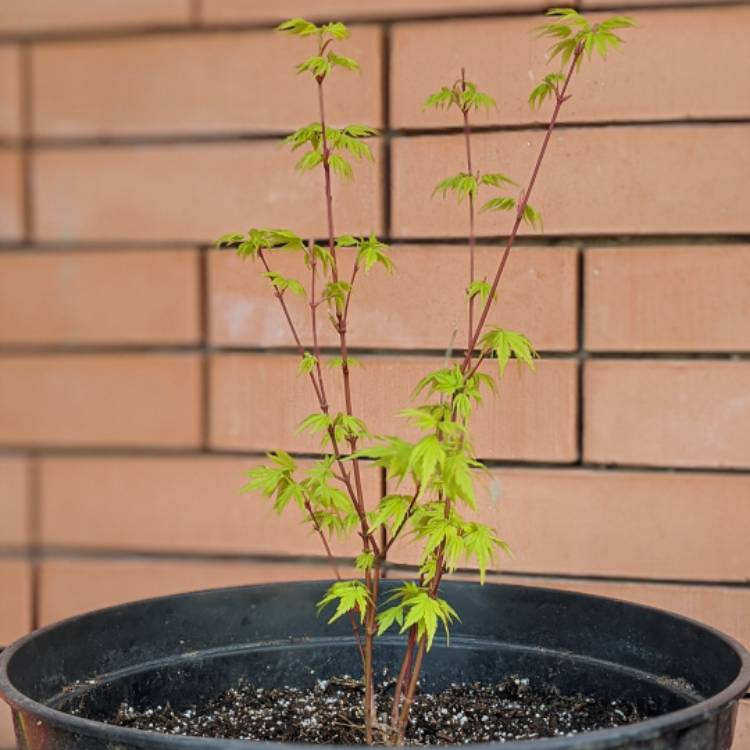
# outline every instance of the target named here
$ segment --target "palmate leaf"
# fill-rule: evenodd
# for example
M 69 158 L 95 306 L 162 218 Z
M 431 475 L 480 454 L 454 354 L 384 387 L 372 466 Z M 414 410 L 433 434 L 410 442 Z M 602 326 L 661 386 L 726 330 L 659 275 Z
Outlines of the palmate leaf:
M 305 351 L 303 356 L 298 367 L 299 374 L 308 374 L 313 371 L 318 361 L 317 357 L 307 351 Z
M 493 355 L 497 358 L 501 378 L 509 361 L 512 357 L 527 365 L 530 369 L 534 370 L 534 359 L 538 357 L 538 354 L 527 337 L 520 333 L 497 327 L 493 327 L 484 334 L 480 340 L 480 346 L 485 355 Z
M 323 162 L 323 154 L 318 150 L 308 151 L 301 159 L 299 159 L 295 165 L 295 169 L 301 173 L 308 171 L 319 165 Z
M 359 570 L 365 571 L 372 569 L 375 561 L 375 554 L 369 551 L 366 551 L 359 554 L 355 559 L 355 567 Z
M 317 604 L 319 614 L 328 604 L 336 603 L 336 609 L 328 621 L 329 624 L 350 612 L 356 612 L 364 623 L 364 617 L 371 599 L 370 593 L 361 581 L 355 580 L 337 581 L 329 588 L 324 596 Z
M 351 165 L 345 158 L 338 154 L 331 154 L 329 157 L 329 163 L 332 170 L 340 176 L 346 179 L 352 178 L 353 172 Z
M 440 193 L 444 199 L 448 192 L 454 192 L 460 204 L 469 194 L 475 199 L 478 192 L 478 184 L 475 176 L 467 173 L 461 172 L 461 173 L 443 180 L 437 185 L 433 191 L 433 197 L 436 193 Z
M 501 196 L 489 200 L 480 207 L 480 212 L 497 211 L 509 211 L 516 207 L 516 201 L 513 197 Z
M 339 368 L 343 368 L 345 361 L 348 368 L 357 367 L 361 366 L 361 360 L 353 357 L 347 357 L 346 359 L 339 357 L 332 357 L 326 363 L 327 367 L 332 369 Z
M 437 473 L 441 471 L 445 463 L 446 457 L 446 447 L 435 434 L 425 436 L 415 444 L 411 452 L 407 470 L 412 473 L 416 482 L 425 490 Z
M 298 281 L 294 279 L 285 277 L 276 272 L 264 272 L 263 276 L 269 280 L 274 288 L 282 294 L 288 290 L 297 296 L 302 297 L 306 294 L 304 286 Z
M 386 468 L 386 474 L 389 479 L 401 480 L 406 477 L 409 469 L 409 463 L 414 444 L 395 436 L 385 436 L 377 438 L 380 443 L 357 451 L 349 456 L 347 460 L 362 459 L 372 460 L 376 467 Z
M 377 264 L 381 265 L 389 275 L 395 270 L 393 262 L 388 254 L 390 247 L 384 243 L 380 242 L 373 233 L 369 237 L 358 240 L 357 243 L 359 250 L 357 256 L 357 261 L 364 269 L 366 274 Z
M 609 49 L 619 49 L 623 40 L 613 32 L 613 29 L 631 28 L 636 24 L 630 16 L 614 16 L 600 23 L 593 24 L 575 10 L 568 8 L 553 8 L 547 11 L 547 15 L 555 18 L 555 20 L 539 28 L 539 36 L 551 37 L 557 40 L 550 49 L 548 54 L 550 61 L 559 56 L 562 65 L 566 64 L 574 54 L 578 55 L 577 67 L 580 67 L 584 52 L 589 58 L 595 50 L 602 58 L 606 58 Z M 535 99 L 542 95 L 544 90 L 540 90 Z
M 527 203 L 524 208 L 522 217 L 524 222 L 533 229 L 540 231 L 543 229 L 543 220 L 540 212 Z
M 560 73 L 550 73 L 544 77 L 543 81 L 536 87 L 532 91 L 529 97 L 529 103 L 532 109 L 539 109 L 546 99 L 557 94 L 559 85 L 564 82 L 565 78 L 564 74 Z
M 296 17 L 282 22 L 276 28 L 277 31 L 290 33 L 299 36 L 310 36 L 318 33 L 319 29 L 315 24 L 310 22 L 303 18 Z
M 394 592 L 391 601 L 396 601 L 395 608 L 400 609 L 402 614 L 393 613 L 385 614 L 389 610 L 384 611 L 379 619 L 379 632 L 383 632 L 394 623 L 399 624 L 401 634 L 416 625 L 418 640 L 425 638 L 427 651 L 431 648 L 439 624 L 443 625 L 447 639 L 450 626 L 454 621 L 460 621 L 457 613 L 444 599 L 433 597 L 427 589 L 411 583 L 406 583 Z
M 510 549 L 506 543 L 498 537 L 492 528 L 484 524 L 473 522 L 466 522 L 463 531 L 463 544 L 467 563 L 476 563 L 480 576 L 480 583 L 484 584 L 487 571 L 494 563 L 498 549 L 510 555 Z
M 332 22 L 323 25 L 320 30 L 323 34 L 327 34 L 338 40 L 342 40 L 349 37 L 349 32 L 347 27 L 341 22 Z
M 325 77 L 332 69 L 332 64 L 330 60 L 320 55 L 313 55 L 296 66 L 296 70 L 298 74 L 309 72 L 316 78 L 321 79 Z
M 247 492 L 260 491 L 265 497 L 275 497 L 274 510 L 279 513 L 283 511 L 290 501 L 294 500 L 300 508 L 304 508 L 304 493 L 302 487 L 294 480 L 294 473 L 297 467 L 295 462 L 288 453 L 278 450 L 266 454 L 272 464 L 259 466 L 249 471 L 244 475 L 249 479 L 247 483 L 240 488 L 240 492 Z
M 484 279 L 472 282 L 467 289 L 467 298 L 472 299 L 478 297 L 483 305 L 488 300 L 492 291 L 492 285 Z M 496 301 L 497 295 L 495 294 L 492 301 Z
M 480 176 L 480 183 L 489 186 L 499 188 L 505 185 L 517 185 L 517 183 L 507 176 L 501 173 L 486 173 Z
M 372 532 L 382 527 L 386 527 L 393 534 L 404 522 L 407 516 L 412 500 L 411 496 L 400 494 L 390 494 L 383 497 L 375 510 L 368 514 L 369 527 Z
M 339 55 L 331 51 L 327 56 L 328 63 L 332 66 L 344 67 L 346 70 L 359 72 L 360 68 L 359 63 L 354 59 L 344 56 Z
M 452 87 L 443 86 L 436 92 L 428 96 L 422 109 L 434 108 L 439 109 L 447 109 L 454 106 L 465 112 L 496 108 L 496 100 L 489 95 L 478 90 L 476 83 L 469 81 L 456 81 Z
M 299 236 L 290 230 L 282 229 L 251 228 L 245 235 L 235 232 L 224 235 L 215 242 L 217 246 L 232 244 L 237 244 L 236 251 L 238 256 L 256 258 L 261 250 L 280 250 L 299 251 L 305 249 L 305 244 Z

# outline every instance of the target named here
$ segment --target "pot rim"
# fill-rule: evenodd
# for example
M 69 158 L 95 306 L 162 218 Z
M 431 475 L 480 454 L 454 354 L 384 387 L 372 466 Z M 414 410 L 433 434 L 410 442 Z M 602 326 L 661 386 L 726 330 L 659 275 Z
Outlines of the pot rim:
M 144 747 L 163 748 L 165 740 L 176 750 L 196 750 L 207 747 L 225 750 L 246 750 L 250 746 L 304 750 L 316 747 L 332 750 L 356 746 L 338 745 L 311 745 L 306 743 L 241 740 L 173 735 L 117 726 L 81 717 L 50 707 L 27 696 L 13 685 L 7 673 L 8 664 L 15 654 L 36 638 L 76 620 L 126 607 L 215 593 L 283 586 L 326 584 L 332 582 L 327 579 L 305 581 L 291 581 L 212 588 L 136 600 L 75 615 L 42 627 L 22 637 L 0 652 L 0 695 L 14 709 L 31 715 L 47 724 L 66 731 L 111 742 L 127 743 L 136 739 Z M 500 742 L 471 743 L 471 747 L 480 750 L 496 750 L 500 745 L 511 750 L 521 750 L 535 743 L 547 750 L 569 750 L 572 739 L 580 750 L 605 749 L 622 743 L 624 738 L 634 742 L 657 736 L 666 728 L 679 729 L 696 724 L 721 710 L 724 706 L 740 700 L 750 686 L 750 653 L 739 641 L 700 621 L 658 608 L 609 597 L 552 588 L 499 583 L 480 584 L 468 581 L 449 581 L 463 587 L 500 586 L 531 591 L 548 592 L 569 597 L 617 602 L 643 611 L 658 613 L 703 629 L 727 644 L 739 656 L 740 668 L 732 682 L 719 692 L 695 704 L 632 724 L 587 732 L 571 736 Z

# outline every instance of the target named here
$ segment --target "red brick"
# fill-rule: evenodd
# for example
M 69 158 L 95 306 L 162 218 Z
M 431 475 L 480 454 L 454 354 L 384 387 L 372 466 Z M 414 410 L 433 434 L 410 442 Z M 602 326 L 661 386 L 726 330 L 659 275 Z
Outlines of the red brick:
M 57 0 L 4 0 L 0 6 L 0 30 L 7 33 L 48 31 L 53 30 L 66 31 L 72 29 L 86 29 L 102 27 L 144 27 L 171 24 L 185 24 L 189 19 L 190 0 L 160 0 L 156 3 L 151 0 L 129 0 L 125 3 L 115 0 L 71 0 L 61 3 Z
M 468 251 L 464 246 L 403 246 L 392 249 L 397 271 L 391 278 L 377 269 L 358 280 L 348 328 L 351 346 L 362 347 L 412 349 L 447 349 L 454 329 L 458 332 L 455 341 L 456 349 L 465 344 L 466 318 L 465 288 L 468 282 Z M 577 348 L 577 252 L 571 248 L 540 249 L 523 247 L 510 261 L 492 318 L 512 330 L 523 330 L 540 349 L 570 351 Z M 210 255 L 211 339 L 216 345 L 267 347 L 288 346 L 293 343 L 289 330 L 278 324 L 283 320 L 261 271 L 230 253 L 215 252 Z M 309 286 L 300 257 L 279 253 L 271 262 L 273 268 L 288 276 L 298 276 Z M 306 343 L 310 345 L 307 302 L 291 297 L 288 302 Z M 480 248 L 477 254 L 478 277 L 493 275 L 499 257 L 496 249 Z M 321 345 L 334 346 L 338 341 L 338 335 L 324 319 L 321 328 Z
M 7 546 L 19 546 L 29 543 L 29 478 L 30 468 L 28 460 L 20 456 L 0 456 L 0 517 L 2 521 L 0 525 L 0 547 Z
M 637 11 L 638 29 L 621 33 L 626 42 L 622 54 L 613 54 L 605 61 L 597 57 L 586 62 L 571 86 L 572 98 L 563 110 L 565 122 L 670 119 L 706 117 L 742 117 L 750 113 L 750 97 L 736 94 L 750 90 L 750 61 L 744 53 L 743 29 L 750 25 L 750 7 L 728 7 L 649 12 Z M 538 114 L 531 110 L 527 99 L 534 86 L 553 68 L 546 60 L 548 41 L 533 38 L 540 21 L 538 17 L 508 17 L 499 19 L 455 20 L 395 26 L 393 38 L 392 114 L 396 127 L 431 127 L 461 124 L 460 115 L 456 110 L 422 110 L 427 95 L 454 81 L 465 66 L 467 77 L 497 99 L 498 110 L 472 115 L 475 124 L 546 122 L 553 107 L 546 104 Z M 699 48 L 712 61 L 709 67 L 695 50 Z M 722 85 L 715 85 L 716 71 L 721 71 Z
M 67 446 L 100 444 L 116 446 L 183 447 L 197 445 L 200 439 L 201 417 L 200 401 L 201 383 L 200 359 L 193 355 L 93 354 L 81 355 L 7 356 L 0 358 L 0 442 L 7 444 L 49 445 L 54 443 Z
M 260 463 L 260 459 L 212 458 L 103 457 L 44 459 L 41 471 L 41 541 L 45 545 L 93 549 L 219 553 L 325 555 L 320 541 L 295 507 L 289 507 L 281 517 L 260 494 L 240 494 L 239 489 L 246 481 L 245 472 Z M 363 481 L 369 505 L 374 506 L 380 486 L 379 470 L 364 468 Z M 331 545 L 335 555 L 356 555 L 356 538 L 349 541 L 333 540 Z
M 28 252 L 7 254 L 0 257 L 0 342 L 8 344 L 58 344 L 99 343 L 144 344 L 171 343 L 192 344 L 200 340 L 199 261 L 197 252 L 190 250 L 149 250 L 144 252 L 126 251 L 32 253 Z
M 240 231 L 252 226 L 287 226 L 304 235 L 322 236 L 326 228 L 321 176 L 317 171 L 300 177 L 292 169 L 298 157 L 270 140 L 244 144 L 215 144 L 141 147 L 54 149 L 39 151 L 34 162 L 37 190 L 36 231 L 39 238 L 53 240 L 83 239 L 88 240 L 211 240 L 229 231 Z M 356 165 L 355 182 L 336 181 L 335 192 L 339 231 L 368 232 L 379 229 L 381 209 L 378 165 Z
M 731 351 L 750 349 L 750 245 L 680 246 L 588 249 L 585 254 L 585 332 L 587 349 L 598 351 Z
M 20 154 L 16 150 L 0 148 L 0 240 L 19 240 L 22 234 L 22 183 Z
M 319 0 L 313 7 L 305 0 L 280 0 L 272 5 L 242 0 L 202 0 L 202 16 L 207 23 L 229 23 L 239 21 L 264 22 L 277 22 L 290 17 L 301 15 L 311 20 L 328 21 L 332 19 L 382 18 L 453 13 L 466 13 L 486 11 L 540 10 L 546 8 L 547 4 L 541 0 L 463 0 L 460 4 L 455 0 Z
M 134 600 L 216 587 L 245 585 L 279 581 L 329 579 L 333 577 L 328 566 L 320 564 L 285 562 L 262 563 L 258 562 L 232 563 L 205 561 L 176 561 L 105 559 L 54 559 L 43 562 L 40 577 L 41 592 L 40 609 L 40 624 L 47 624 L 77 614 Z M 342 569 L 341 574 L 351 575 L 351 570 Z
M 732 750 L 750 750 L 750 699 L 740 701 L 734 741 L 732 745 Z
M 743 209 L 747 202 L 746 176 L 750 170 L 750 127 L 741 125 L 717 126 L 688 126 L 647 127 L 573 128 L 556 131 L 530 202 L 544 215 L 546 234 L 628 234 L 714 232 L 746 232 L 750 227 L 750 214 Z M 465 207 L 456 205 L 454 200 L 428 199 L 438 181 L 465 168 L 462 136 L 429 136 L 395 139 L 393 146 L 393 213 L 396 236 L 462 236 L 466 234 Z M 477 166 L 487 171 L 501 170 L 524 185 L 530 173 L 544 134 L 539 131 L 480 134 L 473 139 Z M 508 233 L 514 220 L 511 215 L 492 213 L 480 215 L 478 230 L 483 235 Z
M 15 46 L 0 47 L 0 137 L 17 137 L 20 133 L 20 55 L 19 48 Z
M 747 395 L 750 384 L 750 362 L 666 361 L 639 361 L 588 361 L 584 371 L 584 458 L 592 462 L 661 466 L 734 467 L 750 467 L 750 400 Z
M 213 358 L 211 368 L 211 442 L 214 448 L 260 450 L 278 447 L 296 451 L 318 451 L 318 438 L 295 434 L 296 427 L 303 418 L 318 409 L 309 380 L 297 375 L 298 358 L 290 355 L 224 354 Z M 474 441 L 478 455 L 489 458 L 570 462 L 577 458 L 576 435 L 577 403 L 577 362 L 562 360 L 547 360 L 540 363 L 535 374 L 514 366 L 507 369 L 500 397 L 489 396 L 475 417 Z M 397 412 L 411 404 L 410 394 L 415 384 L 426 372 L 443 366 L 444 357 L 362 357 L 362 368 L 355 370 L 352 387 L 355 413 L 363 416 L 373 434 L 388 434 L 395 431 L 414 438 L 417 433 L 396 417 Z M 334 412 L 343 409 L 338 371 L 329 371 L 327 378 L 328 397 Z
M 674 4 L 685 5 L 684 0 L 618 0 L 618 7 L 626 8 L 632 6 L 637 6 L 640 8 L 651 6 L 673 5 Z M 584 9 L 595 9 L 603 7 L 612 8 L 611 3 L 606 0 L 581 0 L 580 7 Z M 701 6 L 719 6 L 723 4 L 723 0 L 699 0 Z M 642 11 L 639 10 L 639 18 Z
M 317 87 L 309 75 L 297 76 L 292 63 L 312 53 L 316 42 L 265 31 L 261 32 L 146 37 L 40 45 L 34 47 L 34 121 L 36 134 L 50 136 L 87 135 L 123 135 L 290 130 L 314 120 L 317 114 Z M 381 119 L 381 94 L 380 31 L 374 26 L 357 27 L 351 40 L 339 44 L 340 52 L 355 57 L 363 67 L 361 75 L 344 72 L 334 75 L 326 85 L 327 107 L 337 125 L 357 121 L 379 126 Z
M 31 627 L 31 567 L 29 562 L 18 559 L 6 558 L 0 560 L 0 589 L 3 605 L 0 611 L 0 646 L 4 646 L 9 644 L 27 633 Z
M 714 581 L 745 581 L 750 564 L 750 551 L 746 542 L 746 530 L 750 521 L 750 477 L 713 475 L 571 470 L 493 470 L 495 486 L 479 482 L 480 515 L 512 546 L 514 557 L 497 560 L 503 570 L 536 574 Z M 401 559 L 412 560 L 414 552 L 401 552 Z

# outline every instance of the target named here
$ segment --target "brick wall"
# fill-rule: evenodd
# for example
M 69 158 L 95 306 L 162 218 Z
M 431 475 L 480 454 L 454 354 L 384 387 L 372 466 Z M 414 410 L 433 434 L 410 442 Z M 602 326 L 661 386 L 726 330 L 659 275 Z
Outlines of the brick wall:
M 524 179 L 543 132 L 524 104 L 532 81 L 544 71 L 543 45 L 529 39 L 544 3 L 538 0 L 279 0 L 273 3 L 236 0 L 3 0 L 0 11 L 0 646 L 34 627 L 80 611 L 138 597 L 225 584 L 327 576 L 317 544 L 289 519 L 278 520 L 253 500 L 236 496 L 242 474 L 264 450 L 282 445 L 305 454 L 315 446 L 291 430 L 312 405 L 271 298 L 252 270 L 227 251 L 208 250 L 210 239 L 227 230 L 287 222 L 303 235 L 324 233 L 318 178 L 292 175 L 293 157 L 278 148 L 278 137 L 314 118 L 314 91 L 290 70 L 305 46 L 269 31 L 280 17 L 304 13 L 353 21 L 354 39 L 346 45 L 364 66 L 362 77 L 339 75 L 329 91 L 334 122 L 359 121 L 382 128 L 375 168 L 358 168 L 356 187 L 336 187 L 340 231 L 377 231 L 394 245 L 399 273 L 391 283 L 368 277 L 351 324 L 352 343 L 364 362 L 354 395 L 375 430 L 389 430 L 418 373 L 438 361 L 462 315 L 443 301 L 463 293 L 464 213 L 428 196 L 435 182 L 462 167 L 461 141 L 452 118 L 419 108 L 425 95 L 454 76 L 461 65 L 499 100 L 499 111 L 479 120 L 477 159 Z M 528 333 L 545 355 L 536 376 L 510 371 L 503 395 L 477 417 L 477 447 L 500 481 L 500 501 L 483 507 L 517 552 L 500 578 L 611 595 L 664 607 L 705 620 L 750 644 L 750 138 L 749 5 L 727 2 L 588 0 L 587 10 L 632 6 L 641 28 L 629 36 L 626 54 L 585 67 L 556 134 L 535 201 L 545 214 L 546 234 L 524 237 L 512 258 L 494 318 Z M 479 266 L 489 270 L 507 223 L 495 215 L 481 218 Z M 11 743 L 7 714 L 0 711 L 0 747 Z M 749 708 L 736 747 L 750 748 Z M 365 477 L 374 494 L 381 480 L 373 470 Z

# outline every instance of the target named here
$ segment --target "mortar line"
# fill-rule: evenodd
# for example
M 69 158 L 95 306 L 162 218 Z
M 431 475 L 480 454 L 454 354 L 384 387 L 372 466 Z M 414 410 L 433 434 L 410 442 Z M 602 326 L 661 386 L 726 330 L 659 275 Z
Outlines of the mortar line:
M 273 31 L 278 21 L 244 21 L 207 23 L 203 18 L 199 26 L 191 25 L 192 17 L 186 22 L 167 22 L 155 25 L 102 26 L 97 28 L 68 30 L 58 29 L 40 30 L 0 34 L 0 45 L 19 41 L 42 42 L 51 44 L 160 36 L 207 35 L 261 31 Z M 532 17 L 542 17 L 542 11 L 538 9 L 518 8 L 492 9 L 476 10 L 467 13 L 445 12 L 391 16 L 379 14 L 344 15 L 337 19 L 354 28 L 388 21 L 404 25 L 409 25 L 441 21 L 501 20 L 505 18 Z M 745 0 L 716 0 L 709 4 L 700 0 L 675 3 L 661 2 L 654 4 L 646 2 L 625 7 L 615 0 L 600 7 L 583 9 L 584 13 L 626 12 L 630 14 L 637 12 L 686 11 L 705 9 L 712 10 L 747 6 Z M 315 14 L 310 20 L 323 20 L 323 15 Z

